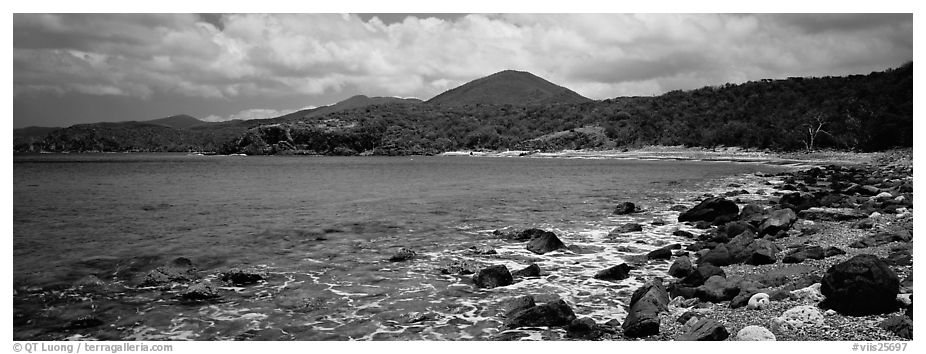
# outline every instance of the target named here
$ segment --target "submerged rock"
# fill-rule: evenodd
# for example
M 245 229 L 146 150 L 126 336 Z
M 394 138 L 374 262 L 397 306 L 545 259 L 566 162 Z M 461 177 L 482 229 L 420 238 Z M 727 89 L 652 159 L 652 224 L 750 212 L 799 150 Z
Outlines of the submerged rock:
M 264 279 L 265 274 L 262 272 L 255 269 L 249 269 L 233 268 L 220 274 L 220 278 L 222 281 L 236 285 L 247 285 L 254 284 Z
M 208 300 L 220 297 L 218 290 L 208 281 L 200 281 L 189 286 L 180 293 L 180 297 L 187 300 Z
M 158 286 L 165 285 L 172 282 L 188 282 L 198 278 L 197 272 L 190 259 L 183 257 L 178 257 L 168 264 L 157 268 L 147 273 L 142 282 L 142 286 Z
M 543 254 L 560 249 L 565 249 L 566 245 L 554 234 L 550 231 L 530 240 L 526 248 L 530 251 L 536 254 Z
M 618 215 L 624 215 L 633 213 L 637 211 L 637 208 L 634 203 L 630 202 L 623 202 L 619 204 L 618 204 L 614 211 L 613 210 L 613 214 Z
M 504 265 L 494 265 L 481 269 L 474 275 L 473 280 L 476 286 L 482 288 L 492 288 L 510 285 L 513 283 L 513 278 L 507 267 Z
M 536 264 L 530 264 L 530 265 L 520 270 L 515 271 L 512 275 L 522 277 L 537 277 L 541 276 L 541 271 L 540 267 Z
M 629 277 L 629 272 L 632 268 L 626 263 L 622 263 L 605 269 L 598 272 L 594 275 L 595 280 L 596 279 L 611 281 L 623 280 Z
M 438 269 L 442 274 L 463 275 L 473 274 L 479 269 L 479 264 L 475 262 L 469 260 L 461 259 L 453 259 L 455 260 L 446 261 L 442 262 Z
M 405 248 L 401 248 L 400 250 L 391 256 L 388 260 L 391 262 L 401 262 L 410 260 L 416 257 L 417 253 L 415 251 Z

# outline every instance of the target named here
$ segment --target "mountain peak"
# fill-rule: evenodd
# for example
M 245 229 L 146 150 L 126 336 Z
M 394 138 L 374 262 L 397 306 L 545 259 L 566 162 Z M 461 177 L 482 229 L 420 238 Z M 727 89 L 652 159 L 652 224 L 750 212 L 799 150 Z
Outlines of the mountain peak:
M 526 105 L 545 104 L 565 104 L 586 102 L 590 100 L 566 88 L 552 83 L 529 72 L 508 69 L 472 81 L 456 88 L 447 91 L 427 101 L 427 103 L 443 105 L 496 104 Z

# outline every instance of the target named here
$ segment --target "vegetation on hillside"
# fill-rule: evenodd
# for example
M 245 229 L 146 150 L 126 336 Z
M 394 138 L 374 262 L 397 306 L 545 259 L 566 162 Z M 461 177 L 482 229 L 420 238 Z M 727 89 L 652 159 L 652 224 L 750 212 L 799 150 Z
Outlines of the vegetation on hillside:
M 449 105 L 411 102 L 376 104 L 315 114 L 308 110 L 272 119 L 218 123 L 179 130 L 162 127 L 122 127 L 136 132 L 117 132 L 98 128 L 94 134 L 79 133 L 72 127 L 51 133 L 42 144 L 45 150 L 163 151 L 188 150 L 257 154 L 297 153 L 341 155 L 366 154 L 389 155 L 428 154 L 454 150 L 491 150 L 522 149 L 547 151 L 562 149 L 633 147 L 648 145 L 735 146 L 783 151 L 809 150 L 815 148 L 870 151 L 913 146 L 913 85 L 912 62 L 898 68 L 869 74 L 843 77 L 802 78 L 766 80 L 673 92 L 651 97 L 627 97 L 567 104 L 523 105 L 474 103 Z

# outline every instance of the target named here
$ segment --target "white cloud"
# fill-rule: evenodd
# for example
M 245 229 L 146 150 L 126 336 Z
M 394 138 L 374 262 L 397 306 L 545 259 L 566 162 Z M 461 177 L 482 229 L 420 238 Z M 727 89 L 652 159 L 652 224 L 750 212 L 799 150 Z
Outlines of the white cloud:
M 145 98 L 160 93 L 227 100 L 239 97 L 269 97 L 284 94 L 365 93 L 369 95 L 430 97 L 461 83 L 505 69 L 526 70 L 595 99 L 627 95 L 648 95 L 680 88 L 693 88 L 732 81 L 805 75 L 836 75 L 867 72 L 897 66 L 912 58 L 912 15 L 689 15 L 551 14 L 467 15 L 454 20 L 408 17 L 404 21 L 387 25 L 375 18 L 364 23 L 358 16 L 311 14 L 235 14 L 222 16 L 220 29 L 194 15 L 56 14 L 15 14 L 14 19 L 14 96 L 36 92 L 79 92 L 100 95 L 121 95 Z

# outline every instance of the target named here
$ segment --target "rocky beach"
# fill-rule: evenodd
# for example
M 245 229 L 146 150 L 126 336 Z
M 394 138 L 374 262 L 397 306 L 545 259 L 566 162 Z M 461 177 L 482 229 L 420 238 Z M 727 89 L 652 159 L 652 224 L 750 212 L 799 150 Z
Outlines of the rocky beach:
M 691 239 L 687 242 L 670 244 L 596 273 L 595 279 L 625 279 L 631 271 L 652 262 L 672 262 L 666 276 L 649 278 L 629 296 L 626 318 L 602 323 L 575 313 L 568 304 L 556 298 L 539 305 L 527 294 L 508 305 L 505 323 L 508 328 L 539 326 L 563 327 L 567 338 L 582 340 L 690 340 L 694 341 L 751 340 L 817 341 L 834 340 L 859 340 L 880 341 L 912 339 L 912 224 L 912 150 L 903 150 L 871 155 L 866 163 L 826 165 L 773 175 L 761 175 L 765 188 L 750 191 L 737 184 L 726 185 L 729 190 L 719 195 L 705 194 L 688 204 L 671 207 L 681 212 L 677 218 L 701 231 L 694 233 L 682 230 L 673 232 Z M 503 234 L 506 238 L 526 241 L 528 250 L 540 254 L 559 248 L 569 248 L 555 234 L 541 230 L 526 230 L 520 233 Z M 511 283 L 508 270 L 495 267 L 480 270 L 474 279 L 479 286 L 502 286 Z M 616 236 L 644 229 L 639 223 L 628 223 L 611 231 Z M 632 201 L 617 205 L 614 214 L 631 215 L 639 211 Z

